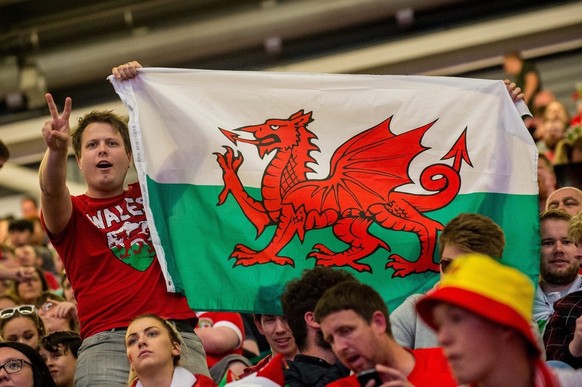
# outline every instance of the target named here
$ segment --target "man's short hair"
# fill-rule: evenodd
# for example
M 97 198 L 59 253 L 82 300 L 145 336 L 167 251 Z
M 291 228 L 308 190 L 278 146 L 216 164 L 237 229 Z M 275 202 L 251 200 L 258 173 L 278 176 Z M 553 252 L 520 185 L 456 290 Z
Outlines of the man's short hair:
M 355 277 L 347 271 L 318 266 L 312 269 L 306 270 L 302 273 L 301 277 L 290 281 L 286 284 L 285 289 L 281 297 L 282 305 L 285 317 L 292 332 L 298 347 L 300 351 L 304 349 L 306 345 L 307 328 L 304 318 L 305 313 L 314 311 L 318 301 L 325 291 L 338 283 L 349 280 L 355 280 Z
M 386 334 L 392 336 L 388 310 L 387 306 L 379 293 L 374 290 L 371 286 L 355 281 L 345 281 L 328 289 L 320 299 L 315 309 L 315 318 L 319 323 L 328 316 L 333 313 L 340 312 L 346 310 L 351 310 L 361 317 L 369 324 L 372 322 L 373 315 L 377 311 L 381 311 L 386 320 Z
M 550 209 L 543 211 L 540 215 L 540 222 L 543 222 L 547 220 L 559 220 L 563 221 L 568 222 L 571 220 L 571 215 L 568 214 L 568 213 L 561 209 Z
M 79 118 L 78 123 L 72 134 L 72 144 L 73 150 L 77 159 L 80 158 L 82 150 L 82 136 L 86 127 L 92 123 L 105 123 L 109 124 L 119 133 L 123 140 L 126 153 L 131 155 L 131 146 L 128 128 L 125 119 L 111 111 L 93 111 Z
M 9 233 L 10 232 L 17 231 L 30 231 L 32 234 L 34 231 L 34 225 L 32 221 L 27 219 L 18 219 L 10 221 L 8 228 Z
M 73 331 L 57 331 L 49 334 L 43 337 L 40 341 L 38 345 L 40 349 L 44 349 L 52 353 L 57 352 L 60 344 L 63 348 L 63 352 L 66 354 L 69 350 L 75 359 L 79 358 L 78 357 L 78 351 L 82 341 L 79 334 Z
M 582 242 L 582 212 L 579 213 L 572 217 L 571 218 L 568 225 L 568 237 L 574 242 L 578 245 Z
M 505 238 L 503 230 L 493 220 L 486 216 L 474 213 L 464 213 L 457 216 L 447 223 L 440 235 L 439 240 L 439 255 L 441 256 L 446 245 L 451 245 L 467 252 L 474 252 L 486 255 L 499 260 L 502 256 L 505 244 Z

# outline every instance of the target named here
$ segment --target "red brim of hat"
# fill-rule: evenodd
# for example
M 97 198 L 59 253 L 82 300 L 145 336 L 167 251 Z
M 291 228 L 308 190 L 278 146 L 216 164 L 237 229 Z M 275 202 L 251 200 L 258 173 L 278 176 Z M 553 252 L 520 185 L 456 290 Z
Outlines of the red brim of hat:
M 473 313 L 489 320 L 495 323 L 513 328 L 520 332 L 526 339 L 534 351 L 536 356 L 540 356 L 540 350 L 537 338 L 534 335 L 531 323 L 525 319 L 511 307 L 485 296 L 464 289 L 452 287 L 446 287 L 436 289 L 419 300 L 416 305 L 417 310 L 422 319 L 432 328 L 436 330 L 436 325 L 434 321 L 433 310 L 436 305 L 443 302 L 465 309 Z

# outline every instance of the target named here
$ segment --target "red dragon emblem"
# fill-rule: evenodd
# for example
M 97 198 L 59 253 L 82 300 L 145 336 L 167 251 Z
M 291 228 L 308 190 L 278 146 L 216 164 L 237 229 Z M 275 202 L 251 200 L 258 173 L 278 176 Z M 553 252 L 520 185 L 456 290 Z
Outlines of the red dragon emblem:
M 331 158 L 329 175 L 322 180 L 308 179 L 307 174 L 315 171 L 308 165 L 317 163 L 310 153 L 320 150 L 312 141 L 318 137 L 306 127 L 313 121 L 312 112 L 306 113 L 302 109 L 287 119 L 268 119 L 263 124 L 241 127 L 233 131 L 250 133 L 254 139 L 241 138 L 237 133 L 218 128 L 235 145 L 239 142 L 255 145 L 261 158 L 270 153 L 275 152 L 262 177 L 261 188 L 262 202 L 246 193 L 237 171 L 244 161 L 244 156 L 227 145 L 225 153 L 215 153 L 223 174 L 224 187 L 218 198 L 218 205 L 222 205 L 230 193 L 261 236 L 267 226 L 277 226 L 274 235 L 266 247 L 256 250 L 242 244 L 237 244 L 230 256 L 236 260 L 235 265 L 248 266 L 269 263 L 294 266 L 294 260 L 279 254 L 296 234 L 303 243 L 306 231 L 331 227 L 335 236 L 349 246 L 346 250 L 337 252 L 331 250 L 322 244 L 316 244 L 307 257 L 316 259 L 316 266 L 348 266 L 360 272 L 371 271 L 371 267 L 360 261 L 381 248 L 391 251 L 387 243 L 369 233 L 368 229 L 374 223 L 391 230 L 413 232 L 419 237 L 421 253 L 417 259 L 408 259 L 396 254 L 390 254 L 386 267 L 394 270 L 393 277 L 403 277 L 410 274 L 439 270 L 433 259 L 438 231 L 443 229 L 443 225 L 422 213 L 446 207 L 455 197 L 461 186 L 460 169 L 463 160 L 472 167 L 466 147 L 466 128 L 442 160 L 453 159 L 453 166 L 442 163 L 427 166 L 420 174 L 420 186 L 431 194 L 418 194 L 395 191 L 399 187 L 412 183 L 408 173 L 409 164 L 418 155 L 428 149 L 421 144 L 422 137 L 436 121 L 398 135 L 390 132 L 391 117 L 349 139 L 336 150 Z

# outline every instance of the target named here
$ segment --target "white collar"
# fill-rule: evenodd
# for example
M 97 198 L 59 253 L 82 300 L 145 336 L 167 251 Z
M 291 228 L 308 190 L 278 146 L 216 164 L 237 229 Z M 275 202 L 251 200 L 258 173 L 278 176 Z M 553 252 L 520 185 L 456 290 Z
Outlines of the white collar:
M 172 381 L 170 387 L 192 387 L 196 381 L 196 377 L 189 371 L 182 367 L 176 367 L 174 371 Z M 139 379 L 135 387 L 143 387 L 143 385 Z

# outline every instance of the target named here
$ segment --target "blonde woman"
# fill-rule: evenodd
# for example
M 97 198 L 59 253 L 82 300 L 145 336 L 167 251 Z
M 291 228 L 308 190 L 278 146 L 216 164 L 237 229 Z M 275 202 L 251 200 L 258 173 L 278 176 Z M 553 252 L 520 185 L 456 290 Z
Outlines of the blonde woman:
M 209 387 L 217 385 L 207 376 L 193 373 L 179 366 L 180 355 L 182 347 L 180 337 L 174 327 L 167 321 L 154 314 L 147 314 L 137 317 L 132 321 L 127 330 L 125 340 L 127 356 L 132 370 L 129 386 L 134 387 Z

